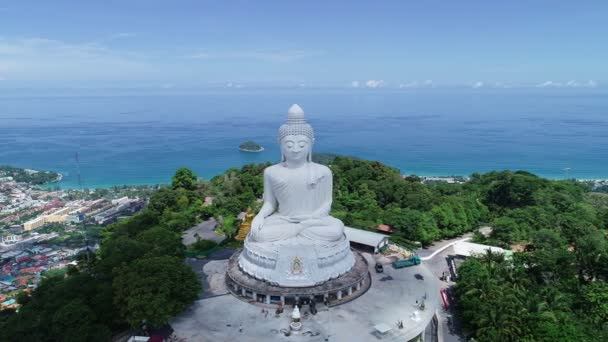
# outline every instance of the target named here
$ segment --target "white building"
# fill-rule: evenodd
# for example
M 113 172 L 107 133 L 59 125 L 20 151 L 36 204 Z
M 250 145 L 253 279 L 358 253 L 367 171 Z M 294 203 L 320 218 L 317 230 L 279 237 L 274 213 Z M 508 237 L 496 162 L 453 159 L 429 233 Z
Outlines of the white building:
M 374 253 L 378 253 L 381 249 L 387 247 L 389 240 L 389 236 L 387 235 L 377 233 L 360 229 L 357 229 L 349 227 L 345 227 L 344 230 L 346 236 L 350 243 L 356 247 L 362 247 L 368 249 L 373 250 Z
M 512 255 L 512 251 L 506 250 L 502 248 L 498 247 L 469 242 L 467 241 L 459 241 L 453 245 L 453 247 L 455 254 L 460 256 L 469 257 L 475 255 L 481 255 L 486 254 L 488 250 L 496 254 L 502 254 L 506 256 Z

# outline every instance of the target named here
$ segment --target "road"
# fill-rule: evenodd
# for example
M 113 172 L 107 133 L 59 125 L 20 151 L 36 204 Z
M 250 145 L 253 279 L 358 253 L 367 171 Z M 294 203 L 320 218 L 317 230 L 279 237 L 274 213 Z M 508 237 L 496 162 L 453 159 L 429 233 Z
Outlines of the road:
M 458 237 L 440 241 L 426 248 L 421 248 L 416 251 L 427 267 L 437 278 L 441 277 L 444 272 L 449 273 L 448 263 L 447 259 L 449 255 L 453 254 L 453 249 L 449 248 L 455 243 L 459 241 L 472 239 L 473 233 L 468 233 Z M 446 311 L 442 304 L 437 312 L 438 320 L 438 342 L 454 342 L 465 341 L 456 331 L 459 329 L 453 329 L 457 324 L 451 312 Z M 440 281 L 440 287 L 444 289 L 454 285 L 454 282 L 450 282 Z
M 208 280 L 208 275 L 204 273 L 204 268 L 206 264 L 212 261 L 224 260 L 228 260 L 236 250 L 232 248 L 220 248 L 211 254 L 206 258 L 202 259 L 192 258 L 186 258 L 186 263 L 191 266 L 193 270 L 197 275 L 203 286 L 203 291 L 199 295 L 199 299 L 207 298 L 211 297 L 215 295 L 211 290 L 209 281 Z
M 201 239 L 214 241 L 217 243 L 221 242 L 225 237 L 216 234 L 214 230 L 217 224 L 216 220 L 212 218 L 185 231 L 182 235 L 182 243 L 185 245 L 189 245 L 197 241 L 196 240 L 195 234 L 199 235 Z

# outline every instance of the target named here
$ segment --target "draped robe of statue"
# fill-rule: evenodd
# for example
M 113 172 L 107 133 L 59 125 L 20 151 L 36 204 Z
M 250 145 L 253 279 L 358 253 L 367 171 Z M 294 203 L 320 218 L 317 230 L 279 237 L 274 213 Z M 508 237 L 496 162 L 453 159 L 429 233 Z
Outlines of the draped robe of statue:
M 341 221 L 329 215 L 332 201 L 332 173 L 328 167 L 310 161 L 311 146 L 314 141 L 314 132 L 304 119 L 304 114 L 299 106 L 295 105 L 289 110 L 287 123 L 281 126 L 279 143 L 291 156 L 283 156 L 280 163 L 264 169 L 264 205 L 256 217 L 262 223 L 260 227 L 255 227 L 256 219 L 244 243 L 244 248 L 239 257 L 239 266 L 245 273 L 274 285 L 289 287 L 304 287 L 317 285 L 348 272 L 356 262 L 344 232 L 344 226 Z M 296 158 L 298 151 L 292 150 L 294 141 L 286 141 L 287 137 L 302 137 L 302 149 L 308 148 L 307 160 L 303 163 L 289 163 L 289 158 Z M 306 141 L 310 141 L 310 146 L 306 145 Z
M 266 218 L 263 228 L 257 233 L 252 238 L 259 242 L 274 242 L 297 238 L 297 243 L 306 244 L 324 244 L 339 240 L 343 235 L 344 227 L 341 221 L 329 216 L 332 199 L 332 175 L 330 170 L 325 166 L 313 163 L 309 163 L 301 169 L 291 169 L 279 164 L 266 169 L 264 175 L 264 199 L 279 203 L 277 212 Z

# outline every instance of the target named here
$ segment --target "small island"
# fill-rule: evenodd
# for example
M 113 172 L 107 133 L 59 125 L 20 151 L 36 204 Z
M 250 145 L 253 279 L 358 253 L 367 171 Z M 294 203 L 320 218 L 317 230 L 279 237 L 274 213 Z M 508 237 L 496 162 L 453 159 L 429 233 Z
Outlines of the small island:
M 264 148 L 260 145 L 252 141 L 247 141 L 239 145 L 239 150 L 245 152 L 260 152 L 264 150 Z

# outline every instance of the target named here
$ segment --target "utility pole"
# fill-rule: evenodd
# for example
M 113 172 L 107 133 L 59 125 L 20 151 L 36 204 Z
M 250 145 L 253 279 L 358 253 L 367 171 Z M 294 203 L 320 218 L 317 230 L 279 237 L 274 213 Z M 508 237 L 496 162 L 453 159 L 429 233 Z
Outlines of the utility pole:
M 565 178 L 566 180 L 570 179 L 569 177 L 569 173 L 571 169 L 570 167 L 567 167 L 562 170 L 565 171 Z

